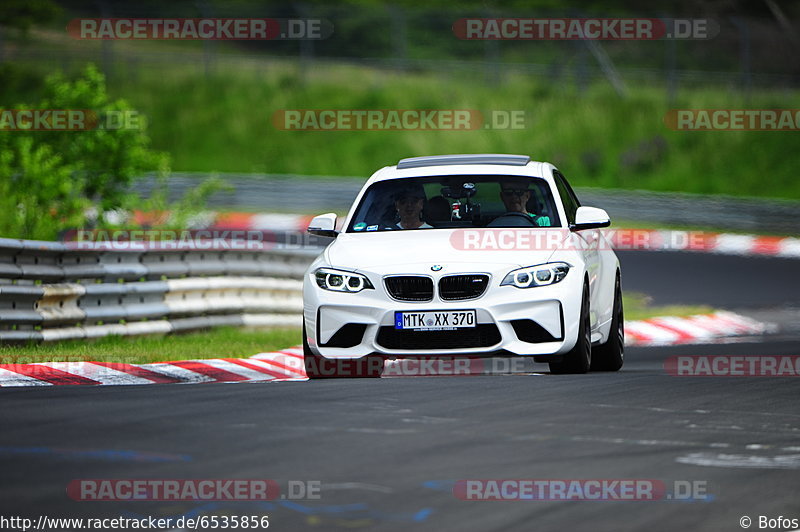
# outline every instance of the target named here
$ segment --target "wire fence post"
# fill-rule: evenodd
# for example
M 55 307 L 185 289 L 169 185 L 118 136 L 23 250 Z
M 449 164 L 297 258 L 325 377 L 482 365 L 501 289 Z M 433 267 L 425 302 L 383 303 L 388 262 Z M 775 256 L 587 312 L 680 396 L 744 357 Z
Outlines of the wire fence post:
M 751 95 L 752 85 L 751 56 L 751 45 L 749 25 L 745 19 L 738 17 L 731 17 L 731 21 L 739 31 L 740 39 L 739 53 L 740 51 L 741 79 L 741 85 L 745 94 L 745 99 L 748 103 Z
M 101 48 L 101 60 L 103 73 L 108 81 L 113 77 L 114 62 L 113 39 L 102 39 Z M 96 0 L 96 4 L 101 12 L 103 18 L 111 18 L 112 14 L 108 2 L 105 0 Z
M 667 75 L 667 99 L 668 105 L 674 105 L 677 99 L 677 88 L 678 83 L 677 72 L 677 42 L 673 39 L 667 39 L 665 43 L 666 58 L 665 59 Z
M 392 51 L 395 65 L 395 69 L 401 72 L 406 69 L 408 48 L 407 19 L 405 11 L 401 8 L 392 4 L 388 8 L 390 18 Z
M 299 70 L 301 83 L 305 84 L 308 70 L 313 62 L 314 56 L 314 41 L 306 35 L 298 40 L 299 44 Z M 301 19 L 307 20 L 310 16 L 310 10 L 308 6 L 305 2 L 300 2 L 295 5 L 295 11 Z
M 203 39 L 203 59 L 204 75 L 207 80 L 213 72 L 216 48 L 216 42 L 209 39 Z M 195 5 L 203 18 L 213 18 L 213 11 L 211 6 L 207 0 L 196 0 Z

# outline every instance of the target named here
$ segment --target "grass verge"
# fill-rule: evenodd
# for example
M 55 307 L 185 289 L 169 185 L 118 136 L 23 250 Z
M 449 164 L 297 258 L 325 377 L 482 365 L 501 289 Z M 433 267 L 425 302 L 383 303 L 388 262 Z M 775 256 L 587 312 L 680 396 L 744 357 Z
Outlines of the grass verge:
M 623 292 L 623 303 L 626 321 L 641 320 L 661 316 L 687 316 L 697 314 L 705 314 L 713 312 L 713 308 L 708 306 L 700 305 L 681 305 L 651 306 L 652 299 L 645 294 L 634 292 Z
M 522 153 L 558 164 L 574 186 L 672 191 L 769 197 L 800 198 L 800 182 L 795 178 L 798 159 L 794 132 L 728 131 L 675 131 L 665 126 L 664 117 L 672 109 L 800 109 L 800 90 L 765 88 L 746 93 L 724 86 L 681 86 L 673 100 L 668 99 L 666 87 L 657 83 L 632 85 L 628 97 L 619 97 L 608 83 L 599 81 L 580 89 L 567 81 L 512 71 L 494 83 L 470 72 L 400 72 L 334 62 L 318 62 L 308 69 L 293 61 L 266 56 L 255 57 L 252 62 L 222 62 L 206 75 L 201 63 L 161 62 L 141 62 L 127 57 L 123 46 L 118 47 L 115 74 L 108 79 L 109 95 L 124 98 L 144 117 L 154 148 L 172 154 L 172 168 L 179 171 L 280 173 L 367 176 L 379 168 L 405 157 L 441 153 Z M 281 111 L 306 109 L 363 110 L 385 109 L 404 110 L 468 109 L 481 112 L 490 126 L 466 130 L 282 130 Z M 9 106 L 28 101 L 37 83 L 9 83 L 0 76 L 0 91 Z M 525 114 L 524 126 L 517 130 L 503 127 L 492 118 L 513 111 Z M 32 66 L 15 64 L 21 80 L 36 77 Z
M 611 229 L 642 229 L 683 231 L 700 233 L 704 232 L 745 235 L 785 237 L 795 237 L 798 235 L 788 232 L 766 231 L 761 230 L 753 231 L 727 228 L 723 227 L 701 226 L 644 221 L 640 222 L 629 220 L 619 220 L 615 218 L 612 221 Z
M 208 331 L 166 336 L 126 337 L 106 337 L 91 341 L 73 340 L 57 343 L 34 344 L 23 346 L 0 346 L 0 363 L 7 364 L 58 361 L 71 362 L 84 361 L 100 361 L 136 364 L 191 359 L 220 358 L 246 358 L 261 352 L 267 352 L 299 345 L 301 336 L 300 329 L 296 328 L 261 330 L 250 330 L 225 327 Z

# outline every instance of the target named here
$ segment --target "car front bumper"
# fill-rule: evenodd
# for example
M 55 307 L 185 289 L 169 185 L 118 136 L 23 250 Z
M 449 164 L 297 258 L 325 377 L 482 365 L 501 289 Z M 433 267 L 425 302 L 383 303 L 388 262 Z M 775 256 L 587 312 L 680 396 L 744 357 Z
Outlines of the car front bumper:
M 311 273 L 307 273 L 304 285 L 304 317 L 307 343 L 312 352 L 330 359 L 352 359 L 374 354 L 399 357 L 461 355 L 479 355 L 506 352 L 517 355 L 560 355 L 570 350 L 576 342 L 583 283 L 583 272 L 574 267 L 561 282 L 553 285 L 522 289 L 511 286 L 499 286 L 502 275 L 490 274 L 489 286 L 481 297 L 469 300 L 445 301 L 436 297 L 430 302 L 397 301 L 390 297 L 380 276 L 367 274 L 375 288 L 355 293 L 332 292 L 318 288 Z M 396 311 L 439 311 L 475 309 L 478 327 L 441 331 L 411 331 L 394 329 Z

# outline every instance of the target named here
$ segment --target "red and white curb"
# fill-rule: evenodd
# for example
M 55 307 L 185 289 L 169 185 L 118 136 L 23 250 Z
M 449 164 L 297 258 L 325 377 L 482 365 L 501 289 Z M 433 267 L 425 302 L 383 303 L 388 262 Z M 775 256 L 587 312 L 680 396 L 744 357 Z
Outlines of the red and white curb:
M 210 228 L 215 229 L 251 230 L 260 231 L 294 231 L 305 232 L 313 217 L 309 215 L 270 213 L 232 213 L 216 213 Z M 339 230 L 343 222 L 343 217 L 339 217 Z
M 0 387 L 21 386 L 41 386 L 70 384 L 85 385 L 137 385 L 144 384 L 279 381 L 307 380 L 301 348 L 292 348 L 281 351 L 260 354 L 244 359 L 230 358 L 191 360 L 143 364 L 135 364 L 100 362 L 55 362 L 24 364 L 0 364 Z
M 606 230 L 606 234 L 615 249 L 621 250 L 680 251 L 688 251 L 735 255 L 746 255 L 791 258 L 800 258 L 800 238 L 735 234 L 698 231 L 624 228 Z M 234 213 L 207 213 L 206 223 L 209 229 L 222 230 L 286 231 L 305 232 L 313 216 L 294 214 L 256 213 Z M 344 221 L 343 217 L 338 217 L 339 229 Z
M 775 257 L 782 258 L 800 258 L 800 238 L 734 234 L 697 231 L 663 230 L 652 229 L 609 229 L 607 234 L 614 248 L 620 250 L 679 251 L 700 252 L 733 255 Z
M 275 352 L 261 353 L 249 358 L 225 358 L 177 361 L 145 364 L 134 364 L 103 362 L 55 362 L 0 365 L 0 387 L 66 385 L 136 385 L 140 384 L 299 381 L 307 380 L 301 346 Z M 713 342 L 736 336 L 764 334 L 771 331 L 771 326 L 731 312 L 719 311 L 712 314 L 686 317 L 662 317 L 639 321 L 625 322 L 626 345 L 638 346 L 690 344 Z M 455 361 L 423 362 L 413 359 L 387 361 L 384 375 L 388 377 L 443 374 L 472 375 L 516 372 L 503 360 L 486 365 L 479 359 L 470 359 L 462 369 Z M 528 367 L 519 369 L 526 372 L 534 371 Z
M 683 317 L 659 317 L 637 321 L 625 321 L 626 345 L 637 346 L 650 346 L 709 343 L 718 342 L 733 337 L 765 334 L 774 330 L 774 325 L 762 323 L 756 320 L 727 311 L 718 311 L 712 314 Z
M 663 229 L 611 228 L 603 230 L 606 242 L 615 250 L 672 251 L 698 252 L 729 255 L 774 257 L 800 259 L 800 238 L 756 235 Z M 255 238 L 249 232 L 260 232 L 275 233 L 284 232 L 304 234 L 313 217 L 309 215 L 286 213 L 254 213 L 205 211 L 189 222 L 192 230 L 218 232 L 222 234 L 239 231 L 247 233 L 247 238 Z M 165 213 L 158 214 L 136 211 L 132 219 L 143 226 L 161 221 Z M 343 230 L 344 217 L 337 217 L 337 230 Z M 231 235 L 219 239 L 237 238 Z

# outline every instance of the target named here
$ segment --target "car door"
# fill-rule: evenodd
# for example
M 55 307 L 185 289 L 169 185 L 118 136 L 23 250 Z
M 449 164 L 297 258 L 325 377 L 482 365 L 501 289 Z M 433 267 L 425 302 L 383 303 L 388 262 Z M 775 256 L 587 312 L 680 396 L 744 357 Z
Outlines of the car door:
M 579 244 L 587 270 L 589 281 L 591 316 L 591 325 L 593 329 L 597 327 L 598 317 L 596 312 L 599 292 L 598 287 L 602 278 L 601 263 L 598 250 L 600 234 L 596 228 L 574 232 L 574 237 L 580 240 Z M 580 203 L 574 192 L 564 176 L 559 171 L 555 170 L 554 177 L 557 189 L 565 210 L 568 225 L 575 224 L 575 216 Z

